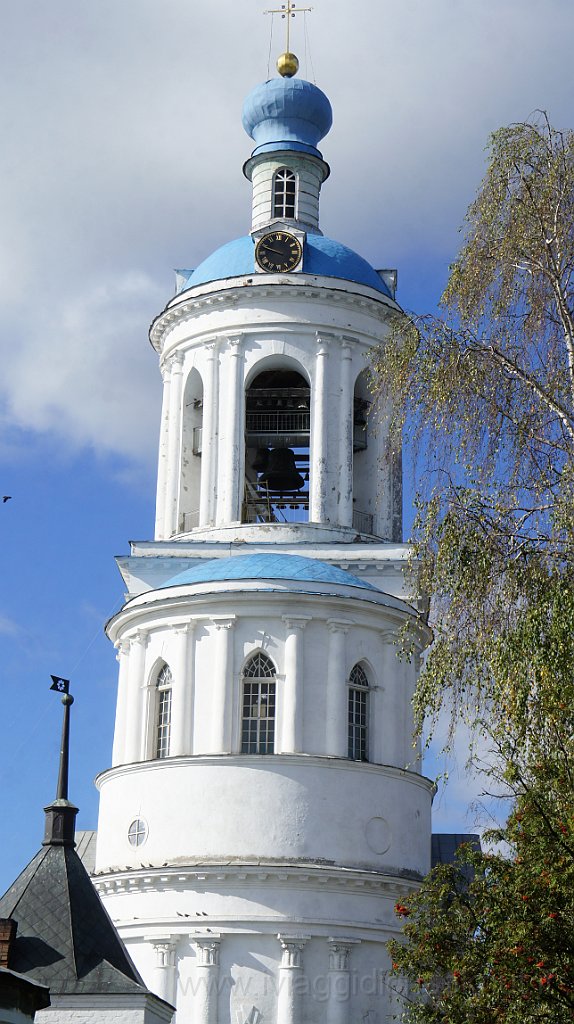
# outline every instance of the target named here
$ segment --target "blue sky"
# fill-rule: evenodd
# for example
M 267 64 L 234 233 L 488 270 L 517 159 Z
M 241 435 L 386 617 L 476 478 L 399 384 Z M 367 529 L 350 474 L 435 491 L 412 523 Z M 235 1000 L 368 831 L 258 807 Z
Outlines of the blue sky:
M 250 189 L 240 170 L 251 146 L 241 126 L 241 100 L 267 73 L 271 19 L 260 0 L 100 0 L 92 5 L 75 0 L 19 0 L 0 11 L 0 225 L 0 492 L 13 498 L 0 506 L 0 638 L 3 738 L 0 780 L 3 802 L 1 892 L 37 850 L 43 831 L 42 807 L 54 796 L 62 705 L 49 688 L 51 672 L 73 678 L 72 797 L 80 806 L 79 827 L 95 827 L 98 807 L 93 777 L 110 763 L 117 664 L 103 632 L 103 623 L 122 602 L 122 583 L 112 557 L 128 550 L 128 540 L 152 537 L 156 451 L 162 382 L 147 337 L 148 324 L 173 293 L 173 267 L 193 267 L 221 243 L 247 232 L 250 220 Z M 377 266 L 399 267 L 399 299 L 405 307 L 422 311 L 434 308 L 459 242 L 458 229 L 483 173 L 488 132 L 544 107 L 557 127 L 569 128 L 573 101 L 571 48 L 574 20 L 572 0 L 405 0 L 399 5 L 362 0 L 317 0 L 307 22 L 312 64 L 306 61 L 302 18 L 294 23 L 292 44 L 302 60 L 302 73 L 324 89 L 334 106 L 334 127 L 321 146 L 333 172 L 322 193 L 321 222 L 325 232 L 351 246 Z M 456 774 L 445 797 L 436 802 L 439 830 L 472 828 L 469 783 Z M 273 53 L 280 51 L 280 23 L 275 18 Z

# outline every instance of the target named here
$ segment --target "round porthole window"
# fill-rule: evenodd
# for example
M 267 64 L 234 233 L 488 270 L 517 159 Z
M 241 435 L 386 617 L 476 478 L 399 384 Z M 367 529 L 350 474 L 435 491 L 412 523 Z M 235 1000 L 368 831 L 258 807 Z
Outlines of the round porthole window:
M 148 831 L 146 823 L 141 819 L 135 819 L 130 825 L 128 831 L 128 840 L 131 846 L 138 847 L 143 845 L 147 838 Z

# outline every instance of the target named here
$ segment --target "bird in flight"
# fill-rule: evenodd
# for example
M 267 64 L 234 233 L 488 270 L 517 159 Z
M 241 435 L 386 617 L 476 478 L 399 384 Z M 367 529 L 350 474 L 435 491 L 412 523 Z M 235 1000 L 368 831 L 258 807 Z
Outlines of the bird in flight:
M 2 502 L 5 503 L 9 500 L 11 500 L 12 496 L 8 495 L 4 495 L 2 498 Z

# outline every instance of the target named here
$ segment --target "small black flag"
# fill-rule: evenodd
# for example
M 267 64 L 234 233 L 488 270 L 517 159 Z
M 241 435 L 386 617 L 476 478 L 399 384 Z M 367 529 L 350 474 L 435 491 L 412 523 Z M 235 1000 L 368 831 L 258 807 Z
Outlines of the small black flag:
M 50 676 L 53 682 L 50 688 L 51 689 L 65 694 L 69 694 L 69 689 L 70 681 L 66 679 L 52 675 Z

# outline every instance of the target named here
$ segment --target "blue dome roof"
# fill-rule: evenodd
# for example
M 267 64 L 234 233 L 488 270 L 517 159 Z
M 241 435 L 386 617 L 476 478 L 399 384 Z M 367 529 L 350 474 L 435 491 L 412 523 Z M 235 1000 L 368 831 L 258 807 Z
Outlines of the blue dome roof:
M 293 555 L 260 553 L 255 554 L 213 559 L 195 566 L 178 574 L 162 585 L 164 587 L 220 581 L 241 580 L 283 580 L 341 584 L 373 591 L 377 589 L 370 584 L 339 568 L 314 559 Z
M 291 150 L 308 152 L 316 156 L 321 157 L 316 145 L 330 130 L 332 123 L 332 108 L 327 96 L 313 84 L 301 79 L 279 78 L 270 80 L 257 86 L 246 98 L 243 109 L 243 127 L 256 143 L 253 155 L 264 152 Z
M 391 298 L 390 290 L 375 270 L 368 262 L 347 246 L 321 235 L 307 234 L 303 252 L 303 274 L 330 277 L 355 282 L 372 288 Z M 190 273 L 181 291 L 198 285 L 240 276 L 253 275 L 255 270 L 254 257 L 254 240 L 248 235 L 230 242 L 219 248 Z

